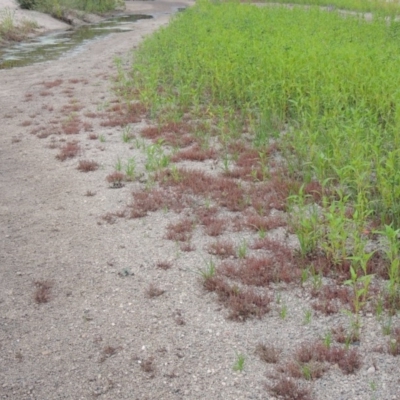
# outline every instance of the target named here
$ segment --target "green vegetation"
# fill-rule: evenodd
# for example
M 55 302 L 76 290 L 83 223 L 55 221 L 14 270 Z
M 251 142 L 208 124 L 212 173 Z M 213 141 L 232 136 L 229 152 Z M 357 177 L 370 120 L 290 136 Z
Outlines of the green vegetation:
M 336 12 L 328 13 L 317 8 L 289 10 L 279 7 L 261 9 L 254 6 L 231 3 L 214 4 L 204 1 L 179 16 L 166 28 L 146 40 L 137 53 L 132 75 L 136 86 L 140 88 L 142 100 L 158 111 L 174 108 L 204 113 L 209 117 L 233 120 L 249 128 L 254 137 L 254 144 L 261 148 L 272 138 L 291 145 L 286 147 L 287 165 L 292 174 L 301 174 L 301 178 L 306 184 L 315 179 L 325 186 L 334 186 L 341 194 L 340 202 L 332 206 L 331 212 L 337 216 L 338 207 L 353 201 L 360 221 L 372 213 L 386 223 L 400 224 L 400 160 L 399 156 L 400 98 L 400 59 L 398 55 L 400 32 L 400 23 L 391 21 L 390 25 L 378 17 L 371 23 L 352 17 L 344 18 Z M 286 127 L 285 136 L 278 133 Z
M 115 9 L 122 2 L 119 0 L 18 0 L 22 8 L 37 10 L 51 14 L 57 17 L 61 17 L 64 10 L 71 9 L 81 10 L 87 12 L 100 13 L 104 13 Z
M 245 361 L 245 357 L 243 354 L 239 353 L 236 354 L 236 359 L 233 368 L 234 371 L 241 372 L 244 370 Z
M 2 41 L 19 41 L 39 27 L 36 22 L 25 19 L 18 22 L 15 20 L 14 13 L 11 9 L 6 8 L 0 12 L 0 46 Z
M 369 12 L 378 13 L 384 15 L 391 15 L 400 14 L 400 5 L 398 1 L 372 0 L 292 0 L 289 4 L 310 5 L 314 5 L 325 6 L 331 9 L 337 8 L 338 9 L 355 11 L 362 12 Z M 288 3 L 288 1 L 282 0 L 263 0 L 264 2 L 269 3 Z
M 323 290 L 323 277 L 332 277 L 343 286 L 342 296 L 356 316 L 352 319 L 354 333 L 359 331 L 359 313 L 371 303 L 371 286 L 376 290 L 375 277 L 388 281 L 380 295 L 385 308 L 392 312 L 400 308 L 400 149 L 400 59 L 399 55 L 400 23 L 376 13 L 372 21 L 366 21 L 363 16 L 345 16 L 337 11 L 328 12 L 320 7 L 262 7 L 234 2 L 223 3 L 200 0 L 195 6 L 176 16 L 169 25 L 146 39 L 135 54 L 135 62 L 128 76 L 120 77 L 120 93 L 127 97 L 127 104 L 145 105 L 159 125 L 145 134 L 154 142 L 148 149 L 146 169 L 160 172 L 170 162 L 160 163 L 165 154 L 162 148 L 172 141 L 166 133 L 174 129 L 182 135 L 177 126 L 201 121 L 203 125 L 194 134 L 204 151 L 212 146 L 218 154 L 221 174 L 234 180 L 230 197 L 238 202 L 231 210 L 253 207 L 260 217 L 269 206 L 249 192 L 239 195 L 237 189 L 244 190 L 243 180 L 266 190 L 280 190 L 286 200 L 281 209 L 289 211 L 291 229 L 298 235 L 299 245 L 296 262 L 303 271 L 298 278 L 304 284 L 308 276 L 315 291 Z M 242 267 L 257 270 L 259 260 L 247 259 L 244 246 L 237 255 Z M 249 226 L 265 229 L 254 216 Z M 184 154 L 198 160 L 193 147 Z M 325 312 L 331 312 L 329 302 L 325 302 Z M 220 284 L 213 282 L 211 291 Z

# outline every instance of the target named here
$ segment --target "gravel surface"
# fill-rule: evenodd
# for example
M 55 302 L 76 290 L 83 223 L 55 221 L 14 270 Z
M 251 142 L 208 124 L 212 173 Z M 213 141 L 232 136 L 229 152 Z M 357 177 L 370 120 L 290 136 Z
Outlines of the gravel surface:
M 113 60 L 120 56 L 124 65 L 129 65 L 129 50 L 135 48 L 146 35 L 167 24 L 171 14 L 192 3 L 165 1 L 127 2 L 127 12 L 152 14 L 154 19 L 138 21 L 133 31 L 111 35 L 89 44 L 81 52 L 68 54 L 61 59 L 12 70 L 0 70 L 0 265 L 0 399 L 208 399 L 277 399 L 267 387 L 278 381 L 271 376 L 281 377 L 276 365 L 263 362 L 255 349 L 262 343 L 281 350 L 278 365 L 283 367 L 303 342 L 317 343 L 333 327 L 349 326 L 349 316 L 343 313 L 326 316 L 313 311 L 309 321 L 305 323 L 305 312 L 311 309 L 310 292 L 295 286 L 277 285 L 269 290 L 272 297 L 271 311 L 263 318 L 237 322 L 227 319 L 227 310 L 202 288 L 199 272 L 211 257 L 205 249 L 215 240 L 196 227 L 192 241 L 195 251 L 183 252 L 176 243 L 165 238 L 165 228 L 182 217 L 172 212 L 158 211 L 138 219 L 118 219 L 107 224 L 107 215 L 123 209 L 131 200 L 131 191 L 145 188 L 145 182 L 135 181 L 117 189 L 110 188 L 105 178 L 113 171 L 118 159 L 125 161 L 135 156 L 138 175 L 145 172 L 143 151 L 121 139 L 122 127 L 101 127 L 102 115 L 116 98 L 111 88 L 117 72 Z M 352 374 L 344 374 L 337 364 L 331 365 L 322 378 L 309 382 L 303 379 L 298 381 L 301 386 L 309 387 L 314 399 L 362 400 L 367 399 L 400 399 L 400 358 L 387 353 L 388 336 L 382 335 L 382 323 L 372 312 L 362 317 L 361 342 L 349 347 L 359 352 L 362 362 L 359 370 Z M 65 141 L 76 140 L 80 146 L 78 157 L 61 162 L 56 157 Z M 62 126 L 77 115 L 85 125 L 77 135 L 56 134 Z M 256 233 L 228 231 L 222 236 L 238 244 L 256 239 Z M 95 172 L 82 173 L 77 170 L 78 160 L 93 160 L 101 166 Z M 295 238 L 281 228 L 267 234 L 272 237 L 297 242 Z M 132 134 L 138 133 L 149 121 L 142 121 L 132 125 Z M 243 371 L 235 371 L 234 367 L 241 355 L 245 357 Z M 156 265 L 167 261 L 172 268 L 164 270 Z M 392 324 L 399 325 L 398 317 L 393 317 Z M 201 168 L 210 169 L 206 162 Z

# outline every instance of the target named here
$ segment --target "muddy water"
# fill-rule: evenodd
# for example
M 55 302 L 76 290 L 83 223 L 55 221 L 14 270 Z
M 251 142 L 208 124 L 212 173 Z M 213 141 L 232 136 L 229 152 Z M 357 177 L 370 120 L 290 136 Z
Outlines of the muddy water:
M 5 69 L 23 66 L 54 59 L 83 51 L 85 45 L 89 42 L 111 33 L 123 32 L 134 29 L 134 22 L 140 19 L 147 19 L 152 17 L 148 15 L 137 15 L 126 15 L 112 18 L 97 24 L 87 25 L 83 26 L 71 31 L 55 32 L 34 38 L 30 40 L 16 44 L 8 48 L 0 49 L 0 69 Z

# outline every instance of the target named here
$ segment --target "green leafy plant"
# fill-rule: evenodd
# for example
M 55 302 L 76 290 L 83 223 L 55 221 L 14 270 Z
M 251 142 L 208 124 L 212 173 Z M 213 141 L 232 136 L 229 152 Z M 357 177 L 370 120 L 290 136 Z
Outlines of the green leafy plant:
M 216 267 L 215 262 L 211 259 L 206 263 L 206 267 L 204 269 L 200 269 L 199 272 L 199 273 L 204 280 L 206 280 L 214 277 L 216 273 Z
M 241 372 L 244 370 L 245 362 L 245 357 L 244 355 L 240 353 L 236 353 L 236 360 L 234 364 L 233 369 L 235 371 Z
M 133 180 L 135 179 L 136 171 L 136 163 L 135 158 L 129 158 L 127 162 L 125 168 L 125 174 L 128 180 Z
M 163 142 L 164 141 L 160 140 L 155 144 L 151 145 L 146 148 L 146 152 L 147 158 L 145 165 L 146 170 L 150 172 L 154 172 L 167 167 L 170 163 L 170 157 L 164 153 L 162 146 Z
M 119 172 L 122 171 L 122 162 L 120 158 L 118 157 L 117 161 L 114 167 L 115 170 Z
M 281 319 L 286 319 L 287 315 L 288 309 L 286 304 L 283 304 L 280 309 L 279 314 L 279 315 Z
M 248 251 L 248 246 L 246 241 L 244 239 L 241 244 L 239 246 L 237 252 L 238 257 L 241 259 L 242 259 L 246 258 Z
M 124 143 L 128 143 L 130 142 L 132 138 L 131 133 L 131 127 L 130 125 L 126 125 L 123 129 L 122 134 L 122 139 Z
M 304 318 L 303 323 L 305 324 L 309 324 L 311 323 L 312 315 L 312 311 L 308 309 L 309 310 L 305 310 L 304 314 Z

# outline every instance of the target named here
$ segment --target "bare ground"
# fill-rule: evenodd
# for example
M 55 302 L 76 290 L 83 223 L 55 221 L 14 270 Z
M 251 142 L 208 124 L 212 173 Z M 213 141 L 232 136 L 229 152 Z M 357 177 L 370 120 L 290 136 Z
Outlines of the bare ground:
M 16 69 L 0 71 L 0 113 L 2 122 L 0 142 L 0 399 L 274 399 L 264 385 L 274 383 L 270 376 L 277 373 L 274 365 L 264 363 L 255 352 L 258 344 L 272 345 L 282 350 L 282 359 L 289 357 L 302 342 L 322 338 L 330 328 L 348 323 L 348 316 L 341 314 L 313 317 L 305 324 L 305 311 L 310 309 L 309 295 L 300 289 L 282 286 L 277 288 L 271 312 L 265 317 L 240 323 L 227 320 L 226 311 L 202 288 L 198 272 L 210 257 L 204 248 L 214 240 L 197 230 L 192 241 L 197 250 L 183 253 L 176 243 L 165 238 L 165 227 L 178 219 L 176 214 L 158 211 L 140 219 L 116 219 L 115 224 L 109 214 L 130 203 L 132 190 L 144 186 L 137 180 L 118 189 L 111 189 L 104 178 L 113 171 L 119 157 L 123 162 L 135 156 L 139 174 L 143 171 L 145 157 L 139 148 L 122 142 L 122 127 L 101 127 L 104 112 L 113 104 L 112 79 L 116 74 L 114 56 L 130 59 L 125 55 L 140 43 L 142 38 L 167 23 L 170 15 L 187 2 L 154 1 L 150 2 L 127 2 L 127 11 L 153 14 L 155 19 L 138 21 L 134 31 L 112 35 L 86 46 L 84 51 L 57 60 Z M 357 348 L 362 356 L 361 368 L 353 374 L 345 375 L 336 364 L 322 378 L 311 383 L 300 383 L 310 386 L 316 399 L 400 399 L 399 359 L 382 350 L 387 344 L 387 338 L 381 334 L 381 323 L 371 313 L 363 317 L 362 340 Z M 61 161 L 56 158 L 62 145 L 75 140 L 80 146 L 78 157 Z M 77 170 L 78 160 L 93 160 L 101 166 L 95 172 L 82 173 Z M 64 134 L 62 129 L 78 115 L 80 125 L 79 134 Z M 248 232 L 225 234 L 238 244 L 255 238 Z M 240 353 L 245 357 L 243 372 L 232 370 Z M 171 268 L 166 270 L 156 267 L 159 262 L 170 262 Z M 132 132 L 137 133 L 147 122 L 134 124 Z M 278 230 L 272 234 L 276 238 L 283 233 Z

